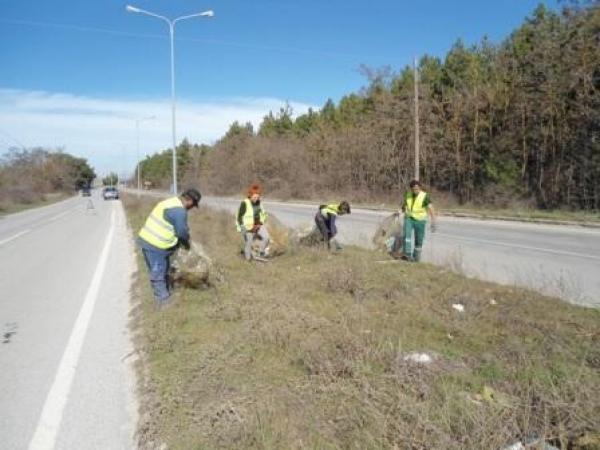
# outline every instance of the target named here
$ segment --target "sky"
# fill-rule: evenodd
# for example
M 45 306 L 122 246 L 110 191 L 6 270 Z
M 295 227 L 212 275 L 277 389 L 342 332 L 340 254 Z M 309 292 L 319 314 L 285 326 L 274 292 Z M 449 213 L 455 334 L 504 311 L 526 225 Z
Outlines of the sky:
M 360 64 L 375 68 L 390 65 L 395 71 L 410 63 L 416 55 L 428 54 L 442 57 L 458 38 L 471 45 L 486 36 L 495 43 L 505 39 L 534 9 L 540 0 L 433 0 L 423 1 L 387 0 L 271 0 L 129 0 L 132 5 L 172 18 L 212 9 L 214 18 L 196 18 L 178 22 L 175 29 L 177 112 L 177 138 L 210 144 L 220 137 L 234 120 L 259 124 L 263 116 L 289 102 L 297 116 L 311 107 L 318 108 L 329 98 L 337 101 L 344 95 L 358 90 L 367 83 L 359 71 Z M 98 172 L 131 172 L 137 159 L 136 118 L 155 117 L 140 123 L 140 152 L 142 156 L 170 147 L 171 133 L 169 36 L 166 22 L 124 10 L 128 0 L 0 0 L 0 154 L 12 146 L 58 148 L 88 159 Z M 558 0 L 544 0 L 544 4 L 556 9 Z

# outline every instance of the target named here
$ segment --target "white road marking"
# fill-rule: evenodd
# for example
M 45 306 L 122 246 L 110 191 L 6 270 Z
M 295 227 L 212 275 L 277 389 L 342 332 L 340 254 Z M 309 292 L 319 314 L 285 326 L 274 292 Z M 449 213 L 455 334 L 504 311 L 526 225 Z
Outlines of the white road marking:
M 593 255 L 582 253 L 572 252 L 561 250 L 556 250 L 531 246 L 510 244 L 505 242 L 489 240 L 469 238 L 437 232 L 436 235 L 464 241 L 493 245 L 518 249 L 522 249 L 567 256 L 572 256 L 574 257 L 591 259 L 600 261 L 600 256 Z
M 97 298 L 100 286 L 106 267 L 109 253 L 115 229 L 115 211 L 113 210 L 111 215 L 109 232 L 106 238 L 93 276 L 58 368 L 52 385 L 48 394 L 35 432 L 29 444 L 29 450 L 50 450 L 54 449 L 62 418 L 77 367 L 81 351 Z
M 0 245 L 3 245 L 18 238 L 19 237 L 24 235 L 30 232 L 31 231 L 30 229 L 26 229 L 12 236 L 1 241 L 0 240 Z

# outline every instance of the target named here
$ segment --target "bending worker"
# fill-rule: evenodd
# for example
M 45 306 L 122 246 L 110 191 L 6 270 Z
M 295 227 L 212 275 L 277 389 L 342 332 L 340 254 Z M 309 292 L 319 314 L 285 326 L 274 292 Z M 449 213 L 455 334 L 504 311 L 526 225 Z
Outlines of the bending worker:
M 327 248 L 331 249 L 331 241 L 337 234 L 336 219 L 339 215 L 350 214 L 351 212 L 350 206 L 347 201 L 343 201 L 336 204 L 319 205 L 319 210 L 315 216 L 315 222 L 317 227 L 321 234 L 322 239 L 326 244 Z
M 420 262 L 428 215 L 431 219 L 431 228 L 434 233 L 436 228 L 435 212 L 428 193 L 423 190 L 419 180 L 412 180 L 409 185 L 411 190 L 405 193 L 402 209 L 404 213 L 404 238 L 403 255 L 402 259 Z M 413 231 L 414 233 L 414 249 L 413 246 Z
M 238 209 L 236 223 L 237 230 L 242 234 L 244 245 L 244 255 L 246 260 L 249 261 L 253 259 L 252 251 L 253 241 L 257 238 L 260 242 L 259 250 L 261 257 L 265 257 L 270 238 L 267 229 L 264 225 L 267 219 L 267 215 L 261 203 L 261 197 L 262 191 L 260 185 L 255 183 L 248 188 L 247 198 L 242 201 Z
M 190 237 L 187 219 L 187 211 L 194 207 L 198 207 L 201 197 L 200 191 L 192 188 L 187 190 L 179 197 L 169 198 L 158 203 L 151 212 L 139 234 L 139 241 L 150 276 L 150 280 L 158 307 L 167 304 L 171 294 L 169 289 L 168 276 L 170 264 L 170 257 L 179 246 L 189 250 L 190 246 Z

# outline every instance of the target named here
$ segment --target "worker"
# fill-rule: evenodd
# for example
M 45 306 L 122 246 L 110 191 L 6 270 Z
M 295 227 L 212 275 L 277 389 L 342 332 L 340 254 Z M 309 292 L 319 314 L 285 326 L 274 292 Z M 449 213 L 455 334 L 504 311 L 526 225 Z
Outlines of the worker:
M 407 192 L 406 191 L 401 209 L 404 214 L 404 237 L 403 254 L 402 259 L 416 262 L 420 261 L 425 234 L 428 215 L 431 219 L 431 231 L 435 233 L 436 227 L 436 221 L 435 212 L 429 194 L 422 189 L 422 186 L 418 180 L 412 180 L 409 185 L 411 190 Z M 413 233 L 414 235 L 414 248 L 413 245 Z
M 267 215 L 261 203 L 262 190 L 259 184 L 255 183 L 248 188 L 247 196 L 241 203 L 238 209 L 236 219 L 236 224 L 237 230 L 241 233 L 244 247 L 244 256 L 247 261 L 251 261 L 253 258 L 252 248 L 254 240 L 259 240 L 259 250 L 260 258 L 267 256 L 266 251 L 268 247 L 270 238 L 265 223 L 267 219 Z
M 180 247 L 189 250 L 190 246 L 190 236 L 187 218 L 188 210 L 199 205 L 201 194 L 197 189 L 192 188 L 183 192 L 180 197 L 175 196 L 159 202 L 151 212 L 139 234 L 139 241 L 150 276 L 150 280 L 157 306 L 161 308 L 168 304 L 171 294 L 168 279 L 170 264 L 170 256 Z
M 328 204 L 319 206 L 319 209 L 315 216 L 315 222 L 318 229 L 321 234 L 322 239 L 328 249 L 330 249 L 332 239 L 337 235 L 336 218 L 341 215 L 348 214 L 351 212 L 350 205 L 346 200 L 339 203 Z M 336 243 L 336 249 L 341 249 L 340 245 Z

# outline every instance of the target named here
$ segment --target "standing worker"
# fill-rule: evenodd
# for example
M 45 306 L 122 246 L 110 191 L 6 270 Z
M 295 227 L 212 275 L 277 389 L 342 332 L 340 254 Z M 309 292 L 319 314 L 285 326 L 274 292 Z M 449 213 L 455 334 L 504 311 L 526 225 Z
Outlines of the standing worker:
M 237 230 L 241 233 L 244 245 L 244 254 L 246 261 L 253 260 L 252 249 L 254 239 L 260 239 L 260 244 L 259 250 L 261 259 L 266 256 L 266 251 L 270 238 L 267 229 L 264 225 L 267 219 L 267 215 L 261 203 L 261 198 L 262 190 L 259 184 L 253 183 L 248 190 L 247 197 L 241 203 L 238 209 L 236 221 Z
M 169 198 L 158 203 L 151 212 L 139 234 L 139 241 L 150 275 L 150 279 L 156 302 L 159 308 L 167 305 L 171 294 L 168 281 L 168 274 L 170 266 L 170 257 L 179 246 L 189 250 L 190 246 L 190 237 L 187 219 L 187 211 L 194 207 L 198 207 L 202 195 L 194 188 L 186 190 L 180 197 Z
M 350 204 L 346 201 L 341 201 L 343 202 L 324 205 L 320 205 L 317 213 L 315 216 L 315 222 L 317 227 L 321 234 L 322 239 L 329 250 L 331 247 L 331 240 L 337 235 L 336 218 L 340 215 L 349 214 L 351 213 Z M 342 249 L 336 242 L 336 249 Z
M 431 220 L 431 231 L 435 233 L 436 225 L 435 212 L 428 193 L 423 190 L 419 180 L 412 180 L 409 185 L 411 190 L 405 193 L 402 209 L 404 213 L 404 238 L 403 255 L 402 259 L 416 262 L 420 261 L 428 215 Z M 414 250 L 412 243 L 414 231 Z

